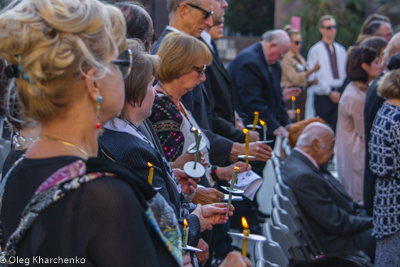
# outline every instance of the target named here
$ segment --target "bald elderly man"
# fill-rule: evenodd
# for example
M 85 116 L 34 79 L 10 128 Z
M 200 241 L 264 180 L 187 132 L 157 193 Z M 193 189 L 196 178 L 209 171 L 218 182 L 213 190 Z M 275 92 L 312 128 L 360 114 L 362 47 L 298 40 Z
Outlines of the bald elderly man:
M 375 238 L 371 236 L 372 232 L 372 218 L 366 216 L 366 212 L 356 203 L 352 199 L 345 191 L 342 186 L 324 167 L 334 155 L 334 133 L 330 127 L 319 122 L 315 122 L 308 125 L 300 136 L 294 149 L 283 166 L 282 171 L 282 176 L 283 180 L 293 191 L 298 200 L 311 229 L 313 229 L 323 248 L 325 253 L 335 253 L 361 250 L 365 252 L 370 258 L 374 258 L 375 252 Z

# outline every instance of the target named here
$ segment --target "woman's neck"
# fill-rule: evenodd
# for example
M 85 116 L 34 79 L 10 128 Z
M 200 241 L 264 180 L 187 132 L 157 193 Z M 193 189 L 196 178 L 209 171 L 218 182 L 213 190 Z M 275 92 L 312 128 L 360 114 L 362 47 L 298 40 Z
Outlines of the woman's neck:
M 387 99 L 387 103 L 388 103 L 394 106 L 400 107 L 400 99 L 390 98 L 392 99 Z
M 353 82 L 353 85 L 360 90 L 364 92 L 366 92 L 368 89 L 368 83 L 366 84 L 362 82 L 356 81 L 357 82 Z
M 128 103 L 126 103 L 123 109 L 123 113 L 126 120 L 127 120 L 131 123 L 137 127 L 139 127 L 139 125 L 147 118 L 140 118 L 136 111 L 140 110 L 138 106 L 134 107 L 133 107 Z
M 171 96 L 174 102 L 177 103 L 181 100 L 181 96 L 176 93 L 172 88 L 174 88 L 172 83 L 164 83 L 158 82 L 157 86 L 157 90 L 160 91 L 169 96 Z

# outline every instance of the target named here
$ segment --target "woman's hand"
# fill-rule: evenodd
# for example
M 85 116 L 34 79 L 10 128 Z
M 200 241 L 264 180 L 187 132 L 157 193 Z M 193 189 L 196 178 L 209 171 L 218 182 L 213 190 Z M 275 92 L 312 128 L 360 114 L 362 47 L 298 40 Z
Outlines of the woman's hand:
M 253 142 L 249 144 L 249 155 L 257 157 L 255 159 L 251 159 L 249 160 L 253 160 L 264 161 L 265 162 L 272 158 L 272 149 L 266 144 L 255 142 Z
M 170 163 L 172 169 L 178 168 L 179 169 L 183 169 L 183 167 L 186 163 L 190 161 L 194 161 L 195 159 L 195 153 L 188 153 L 187 151 L 183 153 L 175 160 L 176 161 Z
M 183 267 L 193 267 L 191 263 L 191 259 L 190 255 L 187 254 L 182 256 L 184 257 L 182 258 L 183 262 Z
M 200 180 L 200 178 L 193 178 L 189 176 L 183 171 L 179 169 L 173 169 L 174 174 L 181 186 L 182 192 L 187 195 L 189 195 L 193 193 L 197 187 L 197 184 Z
M 199 262 L 203 265 L 205 264 L 209 257 L 209 247 L 207 243 L 201 238 L 200 238 L 198 243 L 197 248 L 202 250 L 202 252 L 196 252 L 196 255 Z
M 198 217 L 200 224 L 200 232 L 202 232 L 207 229 L 207 230 L 211 230 L 213 225 L 216 224 L 223 224 L 227 222 L 229 217 L 225 217 L 225 214 L 227 210 L 227 203 L 215 203 L 213 204 L 205 205 L 203 206 L 199 204 L 198 204 L 196 208 L 191 214 L 195 215 Z M 233 210 L 235 209 L 232 204 L 230 207 L 229 216 L 233 216 Z
M 197 204 L 205 205 L 208 204 L 216 203 L 220 203 L 222 198 L 224 198 L 224 194 L 214 188 L 210 188 L 198 187 L 192 200 L 192 203 Z
M 232 175 L 235 167 L 239 167 L 238 172 L 239 173 L 252 170 L 251 169 L 251 166 L 249 165 L 246 170 L 246 164 L 243 162 L 237 162 L 237 163 L 230 165 L 226 167 L 217 167 L 217 169 L 216 173 L 218 177 L 220 180 L 229 181 L 232 179 Z
M 235 251 L 236 252 L 230 252 L 219 266 L 220 267 L 250 267 L 252 266 L 250 260 L 246 257 L 242 256 L 239 252 Z
M 260 140 L 259 133 L 256 131 L 254 131 L 250 130 L 249 133 L 249 142 L 255 142 Z

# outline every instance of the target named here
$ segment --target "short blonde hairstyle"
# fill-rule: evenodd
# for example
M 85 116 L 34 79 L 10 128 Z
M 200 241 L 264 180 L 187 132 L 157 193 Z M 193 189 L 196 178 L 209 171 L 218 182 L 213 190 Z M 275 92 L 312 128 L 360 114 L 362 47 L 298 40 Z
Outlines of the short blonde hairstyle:
M 96 78 L 101 78 L 110 72 L 109 66 L 113 56 L 114 51 L 126 46 L 125 31 L 125 22 L 120 10 L 113 6 L 104 4 L 97 0 L 14 0 L 0 13 L 0 57 L 6 60 L 9 64 L 18 65 L 22 71 L 16 79 L 12 79 L 10 87 L 16 85 L 18 98 L 20 102 L 24 116 L 42 122 L 54 118 L 66 107 L 73 104 L 78 92 L 71 84 L 78 77 L 90 68 L 96 68 Z
M 396 33 L 390 40 L 387 45 L 384 51 L 384 54 L 382 62 L 382 66 L 386 69 L 391 57 L 395 54 L 400 53 L 400 33 Z
M 207 66 L 211 64 L 213 59 L 211 53 L 208 48 L 204 43 L 193 37 L 183 33 L 172 32 L 168 34 L 163 40 L 157 54 L 161 59 L 161 64 L 156 73 L 156 79 L 161 82 L 170 82 L 191 71 L 195 65 L 200 61 L 204 61 Z
M 380 79 L 378 83 L 378 87 L 377 91 L 380 96 L 386 99 L 400 99 L 400 69 L 396 69 L 388 72 Z

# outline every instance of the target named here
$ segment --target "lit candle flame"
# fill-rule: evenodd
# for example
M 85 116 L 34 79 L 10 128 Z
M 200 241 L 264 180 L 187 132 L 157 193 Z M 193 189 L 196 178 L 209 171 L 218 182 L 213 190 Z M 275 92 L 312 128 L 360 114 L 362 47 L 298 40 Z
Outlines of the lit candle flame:
M 187 228 L 187 220 L 185 218 L 183 222 L 184 224 L 184 228 Z
M 293 101 L 295 101 L 296 98 L 294 97 L 296 96 L 292 96 L 291 99 Z
M 234 167 L 234 170 L 239 170 L 239 167 Z
M 300 109 L 299 108 L 296 110 L 297 114 L 301 113 L 300 112 Z
M 248 131 L 248 129 L 243 129 L 243 131 L 246 135 Z
M 255 111 L 254 114 L 257 115 L 260 113 L 257 111 Z
M 149 167 L 153 167 L 153 163 L 152 165 L 149 161 L 148 164 Z
M 202 133 L 199 129 L 198 132 L 200 135 Z
M 242 225 L 244 229 L 248 229 L 248 227 L 249 229 L 248 224 L 246 220 L 245 217 L 242 217 Z
M 259 121 L 262 126 L 264 126 L 266 123 L 260 119 Z

